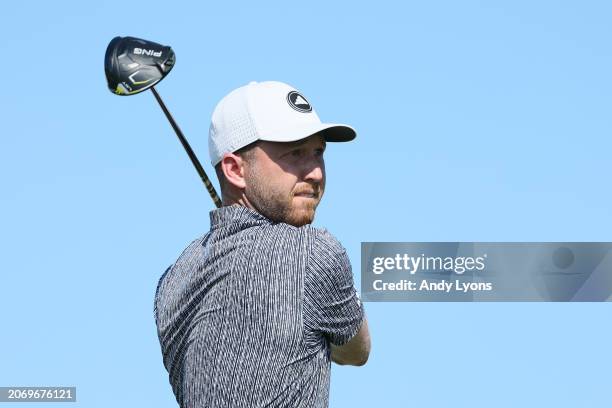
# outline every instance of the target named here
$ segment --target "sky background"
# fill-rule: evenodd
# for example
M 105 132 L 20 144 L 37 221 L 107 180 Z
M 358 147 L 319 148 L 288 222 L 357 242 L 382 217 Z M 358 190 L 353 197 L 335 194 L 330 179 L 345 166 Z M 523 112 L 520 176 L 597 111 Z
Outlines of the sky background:
M 354 143 L 329 145 L 326 152 L 327 190 L 314 223 L 331 231 L 346 247 L 359 285 L 360 241 L 609 241 L 612 224 L 610 177 L 612 68 L 610 49 L 612 6 L 605 1 L 465 1 L 393 2 L 381 0 L 374 2 L 68 2 L 7 2 L 0 13 L 1 89 L 0 184 L 0 386 L 76 386 L 78 403 L 53 407 L 177 407 L 163 364 L 153 316 L 153 297 L 158 279 L 189 242 L 208 231 L 212 202 L 150 92 L 128 98 L 113 96 L 107 89 L 102 63 L 107 44 L 115 36 L 136 36 L 172 46 L 178 59 L 172 72 L 157 88 L 209 173 L 214 174 L 208 158 L 207 135 L 211 112 L 221 96 L 250 81 L 281 80 L 301 89 L 324 121 L 349 123 L 359 131 Z M 610 303 L 366 303 L 373 348 L 365 367 L 332 367 L 330 407 L 598 407 L 610 405 Z

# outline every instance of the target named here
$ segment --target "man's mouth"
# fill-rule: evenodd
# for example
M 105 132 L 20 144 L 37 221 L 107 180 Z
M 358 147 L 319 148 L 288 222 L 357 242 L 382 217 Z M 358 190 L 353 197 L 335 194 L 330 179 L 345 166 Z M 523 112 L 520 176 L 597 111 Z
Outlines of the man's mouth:
M 318 194 L 313 192 L 299 192 L 301 193 L 297 193 L 293 196 L 298 197 L 313 198 L 313 199 L 318 197 Z

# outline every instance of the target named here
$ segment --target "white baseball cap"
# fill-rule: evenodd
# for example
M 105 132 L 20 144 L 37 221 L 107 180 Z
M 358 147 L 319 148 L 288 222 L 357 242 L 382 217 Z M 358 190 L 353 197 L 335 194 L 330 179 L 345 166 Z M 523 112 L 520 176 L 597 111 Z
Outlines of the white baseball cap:
M 252 82 L 229 93 L 217 105 L 213 113 L 209 133 L 209 153 L 213 167 L 221 161 L 225 153 L 231 153 L 258 140 L 277 142 L 289 142 L 299 140 L 320 132 L 326 141 L 333 142 L 350 141 L 356 137 L 356 131 L 349 125 L 322 123 L 307 99 L 294 88 L 287 84 L 275 81 Z

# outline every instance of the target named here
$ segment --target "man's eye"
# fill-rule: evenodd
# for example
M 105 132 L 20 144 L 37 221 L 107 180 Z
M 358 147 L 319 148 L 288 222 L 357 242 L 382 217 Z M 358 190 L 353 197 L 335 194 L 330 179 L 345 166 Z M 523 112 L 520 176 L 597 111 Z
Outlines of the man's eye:
M 316 156 L 321 157 L 319 156 L 323 156 L 324 150 L 325 149 L 316 149 L 316 153 L 315 151 Z

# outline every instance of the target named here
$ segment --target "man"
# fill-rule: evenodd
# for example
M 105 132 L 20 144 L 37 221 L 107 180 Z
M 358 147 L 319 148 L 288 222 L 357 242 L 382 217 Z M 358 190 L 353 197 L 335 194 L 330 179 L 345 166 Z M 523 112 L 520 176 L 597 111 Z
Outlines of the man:
M 327 142 L 350 141 L 356 136 L 354 130 L 346 125 L 323 124 L 304 96 L 287 84 L 271 81 L 259 83 L 253 82 L 230 93 L 215 107 L 209 134 L 209 152 L 221 186 L 223 206 L 210 212 L 211 231 L 192 242 L 160 279 L 155 296 L 155 317 L 164 361 L 176 399 L 181 407 L 328 407 L 330 360 L 339 364 L 364 365 L 370 352 L 370 339 L 363 306 L 356 293 L 350 263 L 344 248 L 328 231 L 310 226 L 324 192 L 325 174 L 323 155 Z

